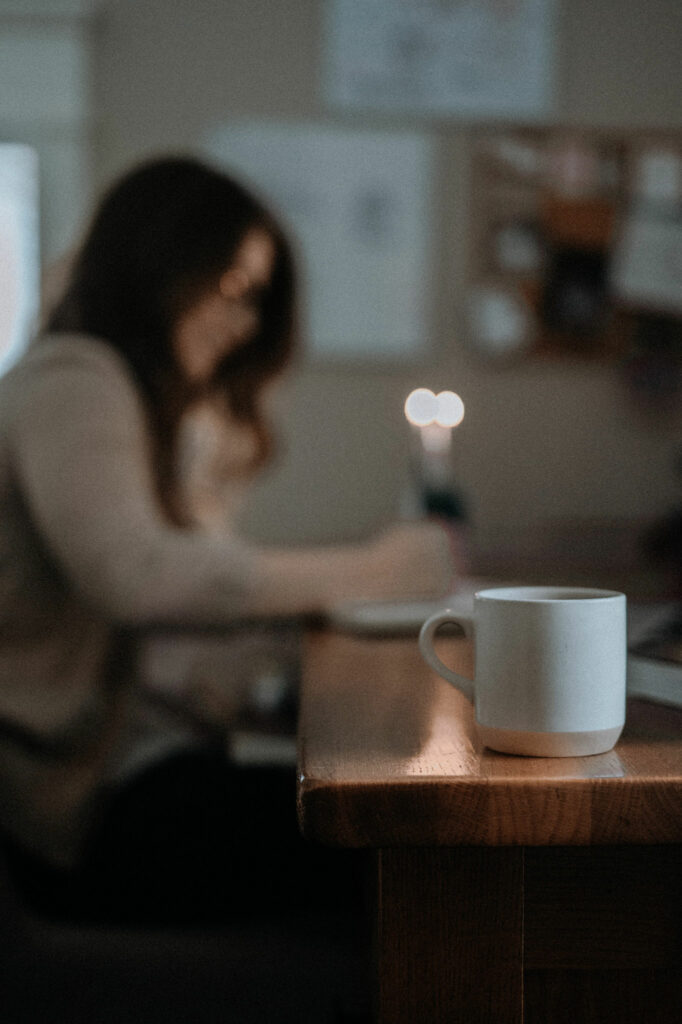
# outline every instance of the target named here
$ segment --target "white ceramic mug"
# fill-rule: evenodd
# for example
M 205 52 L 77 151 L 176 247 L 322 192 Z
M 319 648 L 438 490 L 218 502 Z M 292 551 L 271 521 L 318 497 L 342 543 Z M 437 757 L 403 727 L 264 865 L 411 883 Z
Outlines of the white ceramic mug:
M 601 753 L 611 749 L 618 740 L 625 721 L 626 676 L 626 597 L 618 592 L 586 588 L 544 587 L 506 587 L 481 590 L 475 594 L 473 619 L 469 621 L 447 609 L 428 618 L 420 631 L 419 644 L 423 657 L 436 672 L 474 701 L 476 723 L 483 743 L 496 751 L 535 756 L 576 756 Z M 448 668 L 433 650 L 436 631 L 448 622 L 457 624 L 469 635 L 473 631 L 475 642 L 475 678 L 474 682 Z

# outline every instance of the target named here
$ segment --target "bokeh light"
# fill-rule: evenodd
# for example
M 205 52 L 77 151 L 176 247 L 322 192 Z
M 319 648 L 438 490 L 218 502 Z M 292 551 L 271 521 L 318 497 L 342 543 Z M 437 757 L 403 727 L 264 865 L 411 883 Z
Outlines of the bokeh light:
M 435 422 L 441 426 L 446 427 L 455 427 L 461 423 L 464 417 L 465 409 L 464 404 L 460 396 L 452 391 L 443 391 L 436 396 L 437 410 L 435 418 Z
M 438 404 L 435 394 L 427 388 L 419 388 L 412 391 L 406 399 L 404 409 L 408 421 L 415 426 L 426 426 L 435 420 L 438 410 Z
M 434 423 L 442 427 L 452 428 L 460 424 L 464 416 L 465 408 L 461 397 L 452 391 L 442 391 L 437 395 L 428 388 L 419 388 L 412 391 L 406 399 L 404 408 L 407 419 L 414 426 L 423 427 Z

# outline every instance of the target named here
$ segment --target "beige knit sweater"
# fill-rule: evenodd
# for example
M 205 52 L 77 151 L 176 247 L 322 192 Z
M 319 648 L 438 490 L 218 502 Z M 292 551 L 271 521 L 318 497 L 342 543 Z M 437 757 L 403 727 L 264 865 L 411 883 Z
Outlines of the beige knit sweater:
M 360 549 L 356 557 L 339 551 L 268 551 L 251 547 L 231 534 L 174 528 L 164 517 L 157 502 L 150 461 L 150 445 L 142 402 L 126 362 L 108 345 L 92 337 L 60 335 L 41 338 L 0 382 L 0 823 L 11 835 L 56 862 L 73 860 L 93 810 L 93 800 L 120 746 L 120 720 L 131 714 L 120 699 L 112 701 L 106 666 L 116 628 L 154 623 L 223 624 L 247 615 L 292 614 L 318 609 L 334 597 L 353 591 L 357 574 L 366 571 Z M 63 746 L 63 751 L 47 758 L 11 736 L 16 725 L 26 733 Z
M 124 694 L 111 672 L 112 643 L 121 626 L 231 624 L 244 617 L 317 613 L 344 599 L 424 593 L 438 585 L 443 593 L 451 578 L 450 550 L 445 534 L 395 532 L 383 542 L 308 549 L 273 549 L 250 545 L 228 529 L 177 529 L 164 515 L 157 500 L 146 417 L 139 392 L 126 361 L 106 342 L 89 336 L 57 335 L 41 337 L 0 383 L 0 826 L 21 842 L 55 862 L 70 863 L 77 857 L 103 782 L 117 773 L 127 736 L 136 733 L 136 693 Z M 41 753 L 30 740 L 36 738 L 55 748 L 51 757 Z

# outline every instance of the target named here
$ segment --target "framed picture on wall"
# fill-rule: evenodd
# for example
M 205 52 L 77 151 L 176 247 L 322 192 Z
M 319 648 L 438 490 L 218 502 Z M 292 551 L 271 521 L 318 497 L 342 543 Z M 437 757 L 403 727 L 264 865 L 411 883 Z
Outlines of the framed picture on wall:
M 303 123 L 255 122 L 219 124 L 205 141 L 205 154 L 256 189 L 280 217 L 294 240 L 302 277 L 303 327 L 309 353 L 321 359 L 397 360 L 417 358 L 426 348 L 430 302 L 432 218 L 431 209 L 432 147 L 428 135 L 412 131 L 370 131 Z
M 478 0 L 474 2 L 425 2 L 421 0 L 330 0 L 325 6 L 325 45 L 324 80 L 326 101 L 334 108 L 371 111 L 410 112 L 424 117 L 532 119 L 550 116 L 554 102 L 556 57 L 555 50 L 556 0 Z

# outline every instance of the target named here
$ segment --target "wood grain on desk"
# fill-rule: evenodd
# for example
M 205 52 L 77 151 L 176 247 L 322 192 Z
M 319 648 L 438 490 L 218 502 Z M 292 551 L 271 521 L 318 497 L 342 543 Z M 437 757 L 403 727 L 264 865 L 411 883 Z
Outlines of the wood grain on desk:
M 626 728 L 614 751 L 593 757 L 540 759 L 497 754 L 482 747 L 475 733 L 471 705 L 423 664 L 415 639 L 380 640 L 321 633 L 310 638 L 305 653 L 299 729 L 299 811 L 304 832 L 311 838 L 343 846 L 376 847 L 375 952 L 378 1024 L 465 1024 L 602 1024 L 611 1020 L 624 1024 L 677 1024 L 682 1018 L 680 911 L 682 907 L 682 876 L 679 869 L 682 834 L 682 710 L 631 700 Z M 449 640 L 444 659 L 461 671 L 470 673 L 472 652 L 466 641 Z
M 319 841 L 350 847 L 500 845 L 666 844 L 682 841 L 682 711 L 642 701 L 629 700 L 626 727 L 618 744 L 610 753 L 580 758 L 528 758 L 499 754 L 482 747 L 476 735 L 471 705 L 424 664 L 414 638 L 402 640 L 359 639 L 330 632 L 311 636 L 306 651 L 299 735 L 299 814 L 304 835 Z M 449 640 L 443 657 L 455 668 L 471 675 L 472 650 L 468 641 Z

